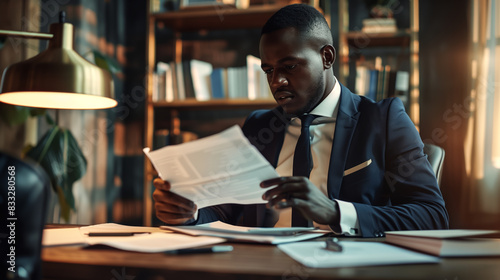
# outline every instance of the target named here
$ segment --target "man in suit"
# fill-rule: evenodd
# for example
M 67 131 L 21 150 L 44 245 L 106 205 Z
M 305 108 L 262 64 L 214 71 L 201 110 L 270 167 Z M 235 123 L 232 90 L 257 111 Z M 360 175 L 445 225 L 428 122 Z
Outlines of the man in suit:
M 448 217 L 435 175 L 423 151 L 423 144 L 417 131 L 405 111 L 402 103 L 397 97 L 376 103 L 369 99 L 354 94 L 338 82 L 333 73 L 335 54 L 332 37 L 326 20 L 315 8 L 301 4 L 286 6 L 271 17 L 262 29 L 260 48 L 262 67 L 267 76 L 269 85 L 275 99 L 279 106 L 272 110 L 259 110 L 252 113 L 247 119 L 243 127 L 245 135 L 277 170 L 281 177 L 262 182 L 260 187 L 268 189 L 262 197 L 268 201 L 267 205 L 243 205 L 227 204 L 209 207 L 198 210 L 193 202 L 170 192 L 169 183 L 156 178 L 154 197 L 157 217 L 168 224 L 204 223 L 219 220 L 230 223 L 251 226 L 266 226 L 315 225 L 341 234 L 368 237 L 378 237 L 388 230 L 427 229 L 442 229 L 448 227 Z M 304 149 L 311 153 L 303 155 Z

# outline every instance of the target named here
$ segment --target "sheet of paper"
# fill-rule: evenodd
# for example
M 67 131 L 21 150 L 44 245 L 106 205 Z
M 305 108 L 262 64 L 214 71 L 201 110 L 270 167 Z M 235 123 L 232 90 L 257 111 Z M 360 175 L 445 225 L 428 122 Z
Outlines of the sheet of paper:
M 350 267 L 357 266 L 390 265 L 413 263 L 436 263 L 440 261 L 439 258 L 407 250 L 394 246 L 379 242 L 369 242 L 339 241 L 343 248 L 343 252 L 333 252 L 325 249 L 326 245 L 325 242 L 315 241 L 302 242 L 278 245 L 279 248 L 293 259 L 306 266 L 316 268 Z
M 77 228 L 44 229 L 43 233 L 42 246 L 80 245 L 88 246 L 91 245 L 104 245 L 113 247 L 118 249 L 138 252 L 151 253 L 210 245 L 225 242 L 226 240 L 218 237 L 198 236 L 190 236 L 183 234 L 168 232 L 159 228 L 148 227 L 128 226 L 110 223 L 108 224 L 101 224 Z M 150 232 L 150 234 L 140 234 L 129 236 L 89 237 L 87 232 Z
M 237 226 L 225 223 L 220 221 L 215 222 L 197 225 L 194 227 L 202 229 L 205 228 L 211 229 L 224 230 L 235 232 L 250 233 L 264 233 L 262 232 L 268 233 L 271 235 L 274 233 L 279 236 L 282 233 L 294 232 L 311 231 L 327 233 L 330 231 L 317 230 L 313 227 L 251 227 Z
M 177 145 L 167 146 L 151 152 L 149 148 L 144 148 L 144 152 L 149 158 L 161 178 L 170 182 L 172 187 L 172 191 L 195 202 L 199 208 L 226 203 L 248 204 L 261 203 L 267 203 L 262 198 L 262 194 L 266 191 L 258 185 L 264 180 L 279 176 L 275 170 L 253 145 L 244 136 L 239 126 L 235 125 L 221 133 L 193 141 Z
M 81 227 L 79 229 L 82 234 L 87 234 L 90 232 L 166 232 L 157 227 L 132 226 L 118 224 L 114 223 L 102 223 L 104 224 L 99 224 Z
M 85 240 L 84 236 L 77 227 L 72 228 L 64 228 L 48 229 L 44 229 L 42 237 L 42 245 L 45 246 L 72 245 L 78 245 L 85 244 Z
M 279 244 L 306 240 L 319 237 L 329 232 L 329 231 L 306 228 L 301 229 L 285 228 L 278 229 L 272 228 L 256 228 L 233 226 L 219 221 L 211 223 L 193 226 L 162 226 L 160 228 L 195 236 L 211 236 L 225 238 L 233 242 L 247 242 L 256 243 Z M 280 232 L 285 234 L 283 235 L 279 235 Z
M 154 232 L 150 234 L 143 234 L 127 237 L 87 237 L 86 241 L 88 245 L 106 245 L 123 250 L 147 253 L 152 253 L 189 248 L 215 244 L 225 242 L 225 239 L 216 237 L 200 236 L 188 236 L 183 234 Z

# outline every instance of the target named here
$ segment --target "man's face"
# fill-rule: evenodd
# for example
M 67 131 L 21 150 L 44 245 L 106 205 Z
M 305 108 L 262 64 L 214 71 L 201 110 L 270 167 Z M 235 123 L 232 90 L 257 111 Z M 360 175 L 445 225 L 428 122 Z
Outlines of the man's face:
M 295 28 L 285 28 L 271 33 L 265 34 L 261 37 L 260 46 L 261 63 L 262 68 L 266 74 L 270 88 L 275 100 L 283 109 L 285 113 L 298 116 L 311 111 L 329 93 L 325 93 L 325 78 L 323 61 L 321 53 L 321 47 L 301 38 Z

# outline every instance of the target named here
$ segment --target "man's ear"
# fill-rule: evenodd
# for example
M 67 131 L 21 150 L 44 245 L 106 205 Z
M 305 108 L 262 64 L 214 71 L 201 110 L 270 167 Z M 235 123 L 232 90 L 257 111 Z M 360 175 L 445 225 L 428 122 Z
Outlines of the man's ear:
M 321 51 L 323 60 L 323 64 L 325 69 L 329 69 L 333 67 L 336 57 L 336 52 L 335 48 L 331 45 L 325 45 L 322 49 Z

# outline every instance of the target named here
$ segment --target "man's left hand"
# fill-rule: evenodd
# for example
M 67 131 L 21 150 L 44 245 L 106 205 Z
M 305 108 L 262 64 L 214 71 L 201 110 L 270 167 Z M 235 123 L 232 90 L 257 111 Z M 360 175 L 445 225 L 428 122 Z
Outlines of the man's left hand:
M 263 193 L 263 199 L 268 201 L 267 205 L 276 209 L 281 209 L 291 207 L 300 211 L 304 217 L 317 223 L 328 225 L 335 225 L 339 224 L 340 218 L 337 201 L 331 200 L 324 194 L 312 183 L 305 177 L 279 177 L 261 182 L 260 186 L 263 188 L 275 187 Z

